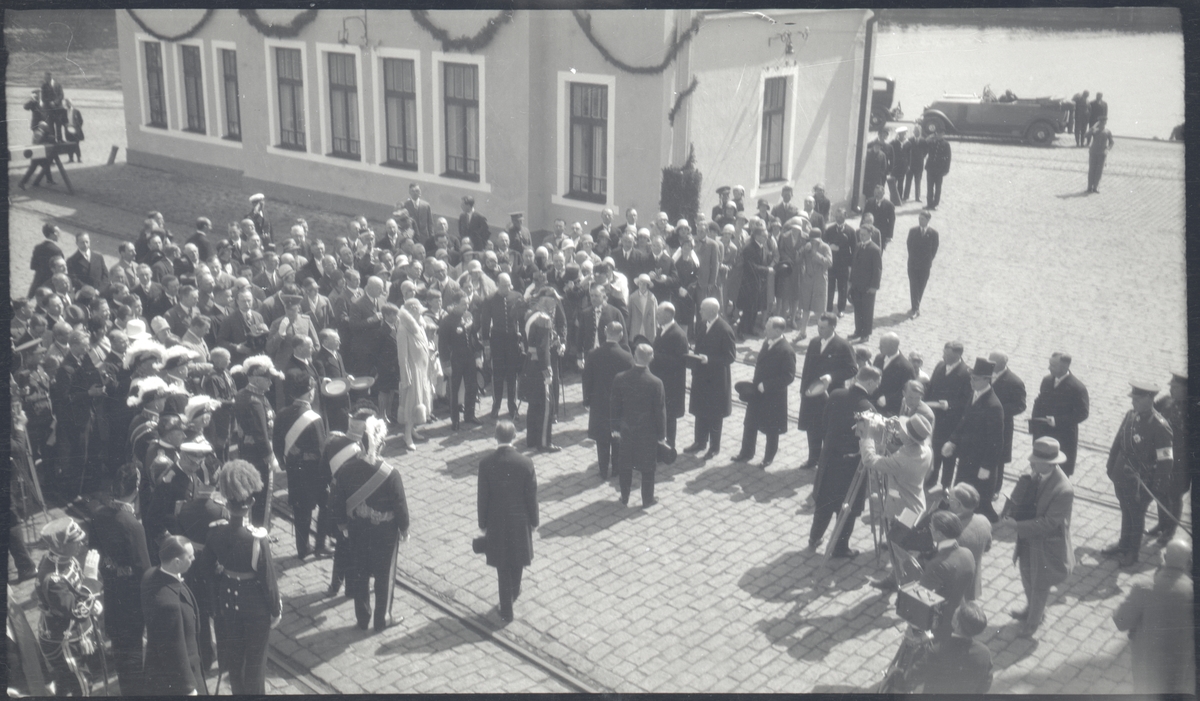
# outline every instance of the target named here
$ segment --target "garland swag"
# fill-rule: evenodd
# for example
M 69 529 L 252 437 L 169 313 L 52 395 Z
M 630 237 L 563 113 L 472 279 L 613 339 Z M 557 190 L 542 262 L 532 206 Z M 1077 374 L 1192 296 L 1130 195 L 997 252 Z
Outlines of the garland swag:
M 163 35 L 150 28 L 132 9 L 126 8 L 128 14 L 142 30 L 159 41 L 170 43 L 186 40 L 197 34 L 208 22 L 211 18 L 215 11 L 214 9 L 207 9 L 202 17 L 192 28 L 178 35 L 172 36 Z
M 579 10 L 571 10 L 574 16 L 584 34 L 607 62 L 624 71 L 635 74 L 652 75 L 662 73 L 672 62 L 678 53 L 683 47 L 699 30 L 704 19 L 703 15 L 699 15 L 694 18 L 689 28 L 674 38 L 663 60 L 660 64 L 652 66 L 635 66 L 625 63 L 613 55 L 599 40 L 594 34 L 591 24 L 591 15 Z
M 261 34 L 268 37 L 280 39 L 293 38 L 299 35 L 302 30 L 316 19 L 318 11 L 314 9 L 305 10 L 297 14 L 289 23 L 280 25 L 265 23 L 258 15 L 257 11 L 253 9 L 242 9 L 238 11 L 245 19 L 253 27 Z
M 501 27 L 514 19 L 514 11 L 510 10 L 503 11 L 487 21 L 486 25 L 472 37 L 465 36 L 453 37 L 444 29 L 436 25 L 429 19 L 427 10 L 411 10 L 411 14 L 416 22 L 435 39 L 441 43 L 444 52 L 465 51 L 471 53 L 484 49 L 491 43 Z
M 685 100 L 695 91 L 698 86 L 698 78 L 693 76 L 691 83 L 684 91 L 678 94 L 672 107 L 668 114 L 669 125 L 673 127 L 675 118 L 678 112 L 682 107 Z

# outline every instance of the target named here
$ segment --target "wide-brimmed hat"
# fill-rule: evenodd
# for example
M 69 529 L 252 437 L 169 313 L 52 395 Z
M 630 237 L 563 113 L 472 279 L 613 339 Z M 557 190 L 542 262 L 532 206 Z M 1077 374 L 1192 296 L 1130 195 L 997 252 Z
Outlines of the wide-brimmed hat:
M 906 431 L 911 438 L 919 443 L 924 441 L 932 433 L 932 428 L 928 420 L 924 417 L 918 414 L 913 414 L 908 420 L 905 425 Z
M 152 338 L 151 334 L 147 330 L 145 322 L 142 319 L 136 318 L 128 321 L 124 330 L 127 338 L 131 343 L 139 340 Z
M 1031 462 L 1036 462 L 1044 464 L 1061 464 L 1067 461 L 1067 456 L 1060 449 L 1059 443 L 1056 439 L 1048 437 L 1043 437 L 1035 440 L 1033 444 L 1033 448 L 1029 458 Z

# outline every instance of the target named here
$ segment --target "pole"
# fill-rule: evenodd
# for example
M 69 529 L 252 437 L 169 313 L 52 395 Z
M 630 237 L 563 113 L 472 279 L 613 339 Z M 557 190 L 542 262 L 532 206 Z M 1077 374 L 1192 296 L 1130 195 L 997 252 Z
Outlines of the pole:
M 113 165 L 117 156 L 119 151 L 119 147 L 117 145 L 113 145 L 110 152 L 109 159 L 108 157 L 107 165 Z
M 851 508 L 859 489 L 863 487 L 863 482 L 867 468 L 860 460 L 853 477 L 852 482 L 838 514 L 836 522 L 829 545 L 826 549 L 822 563 L 822 568 L 827 566 L 842 532 L 848 524 Z
M 74 195 L 73 188 L 68 177 L 65 169 L 57 152 L 56 152 L 53 158 L 53 160 L 68 190 L 69 194 Z

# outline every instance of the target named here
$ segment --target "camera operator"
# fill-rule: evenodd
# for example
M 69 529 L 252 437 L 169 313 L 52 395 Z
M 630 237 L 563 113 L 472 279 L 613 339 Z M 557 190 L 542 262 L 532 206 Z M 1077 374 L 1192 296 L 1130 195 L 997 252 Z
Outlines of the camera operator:
M 935 642 L 942 642 L 953 633 L 953 616 L 969 589 L 973 586 L 975 566 L 974 558 L 969 549 L 959 544 L 957 540 L 963 530 L 962 521 L 950 511 L 938 511 L 930 518 L 930 528 L 935 546 L 934 552 L 922 558 L 922 574 L 919 581 L 920 585 L 934 592 L 944 600 L 939 613 L 938 621 L 933 631 Z
M 989 648 L 973 638 L 987 628 L 987 618 L 980 606 L 974 603 L 968 602 L 959 607 L 952 618 L 952 635 L 934 645 L 922 662 L 917 665 L 910 678 L 911 682 L 924 684 L 922 692 L 926 694 L 985 694 L 990 688 L 993 677 L 992 657 Z
M 910 527 L 925 509 L 924 479 L 931 466 L 932 450 L 926 443 L 932 429 L 930 424 L 923 416 L 914 415 L 904 419 L 885 419 L 878 415 L 869 415 L 860 421 L 860 452 L 863 465 L 884 475 L 886 479 L 886 494 L 884 498 L 884 510 L 889 534 L 895 521 L 900 520 Z M 897 578 L 910 579 L 907 572 L 893 572 L 881 579 L 871 579 L 871 585 L 888 592 L 898 588 Z M 889 544 L 893 551 L 895 563 L 908 562 L 909 555 L 889 538 Z M 890 454 L 879 454 L 889 451 L 888 440 L 897 435 L 902 445 Z

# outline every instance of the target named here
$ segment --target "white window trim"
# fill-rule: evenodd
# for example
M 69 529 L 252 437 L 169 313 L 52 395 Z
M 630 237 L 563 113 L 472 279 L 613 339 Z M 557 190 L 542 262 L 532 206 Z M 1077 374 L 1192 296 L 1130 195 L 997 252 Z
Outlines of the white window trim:
M 419 174 L 426 174 L 429 163 L 424 145 L 423 110 L 423 86 L 420 56 L 420 52 L 415 50 L 375 47 L 372 52 L 373 81 L 372 88 L 374 106 L 375 150 L 375 163 L 388 171 L 395 171 L 415 177 Z M 386 165 L 387 157 L 386 107 L 384 93 L 384 75 L 383 60 L 389 58 L 412 60 L 414 65 L 414 84 L 416 105 L 417 163 L 417 170 L 413 171 Z
M 217 117 L 216 130 L 210 135 L 215 137 L 223 144 L 241 149 L 243 145 L 241 140 L 233 140 L 228 138 L 227 127 L 223 64 L 221 54 L 221 50 L 231 50 L 237 54 L 238 48 L 236 43 L 222 40 L 210 40 L 212 64 L 212 83 L 214 94 L 214 107 Z M 240 104 L 242 72 L 239 65 L 238 75 L 239 85 L 239 116 L 240 114 Z M 244 140 L 244 127 L 242 132 Z
M 765 69 L 760 77 L 757 97 L 757 114 L 754 171 L 753 181 L 755 185 L 751 192 L 746 193 L 748 197 L 757 198 L 762 195 L 780 194 L 785 185 L 791 184 L 794 173 L 794 162 L 797 98 L 799 83 L 799 65 Z M 768 78 L 788 77 L 788 94 L 785 100 L 785 126 L 783 151 L 784 165 L 783 180 L 764 184 L 760 181 L 761 165 L 762 125 L 763 103 L 765 92 L 765 83 Z
M 615 120 L 616 110 L 615 75 L 578 73 L 571 71 L 557 71 L 556 127 L 556 154 L 557 174 L 555 191 L 551 196 L 551 204 L 592 212 L 599 208 L 614 206 L 614 177 L 616 168 L 615 153 Z M 608 93 L 608 103 L 606 150 L 606 168 L 607 178 L 606 199 L 604 203 L 600 203 L 570 198 L 565 195 L 569 192 L 570 162 L 569 106 L 570 94 L 568 85 L 574 82 L 606 85 Z
M 184 70 L 182 58 L 182 47 L 188 46 L 197 48 L 199 53 L 201 74 L 200 83 L 203 117 L 205 121 L 205 133 L 191 132 L 186 133 L 201 136 L 208 136 L 211 119 L 208 109 L 211 102 L 206 94 L 208 68 L 206 64 L 203 41 L 198 39 L 189 39 L 174 43 L 173 57 L 175 65 L 175 80 L 177 88 L 175 95 L 176 109 L 179 116 L 179 131 L 186 131 L 187 118 Z
M 137 64 L 139 94 L 141 110 L 139 121 L 140 129 L 152 133 L 162 133 L 170 130 L 170 113 L 166 113 L 167 129 L 149 126 L 150 113 L 149 112 L 148 91 L 144 48 L 146 43 L 157 43 L 160 47 L 160 56 L 163 61 L 163 75 L 164 109 L 166 105 L 166 76 L 167 72 L 165 62 L 167 51 L 163 50 L 163 42 L 147 34 L 136 32 L 135 37 L 137 47 L 135 52 Z
M 313 154 L 314 137 L 312 125 L 308 109 L 309 101 L 309 87 L 311 83 L 307 60 L 307 44 L 302 41 L 271 39 L 264 39 L 265 71 L 269 126 L 266 150 L 268 154 L 286 156 L 296 158 L 306 158 Z M 305 126 L 305 151 L 297 151 L 277 146 L 281 139 L 278 118 L 277 94 L 278 90 L 277 73 L 274 52 L 275 48 L 297 49 L 301 51 L 303 84 L 303 95 L 302 104 Z M 317 159 L 324 162 L 328 159 L 321 157 Z
M 317 76 L 318 80 L 318 100 L 320 116 L 322 143 L 328 145 L 319 151 L 320 155 L 337 160 L 353 160 L 332 154 L 332 129 L 331 103 L 328 88 L 328 64 L 326 56 L 329 53 L 352 54 L 354 58 L 356 77 L 356 93 L 358 104 L 358 129 L 360 145 L 359 162 L 367 162 L 365 120 L 363 98 L 364 78 L 362 62 L 362 51 L 359 45 L 343 44 L 315 43 L 318 60 Z
M 433 146 L 433 173 L 434 181 L 445 185 L 480 191 L 491 192 L 491 186 L 487 179 L 486 76 L 484 57 L 470 54 L 448 53 L 433 51 L 431 55 L 432 81 L 432 96 L 434 117 L 432 126 Z M 445 117 L 442 93 L 443 70 L 441 66 L 445 63 L 472 64 L 477 66 L 478 77 L 480 178 L 478 183 L 465 179 L 443 176 L 445 169 L 445 146 L 442 133 L 442 125 Z

